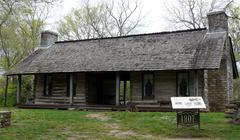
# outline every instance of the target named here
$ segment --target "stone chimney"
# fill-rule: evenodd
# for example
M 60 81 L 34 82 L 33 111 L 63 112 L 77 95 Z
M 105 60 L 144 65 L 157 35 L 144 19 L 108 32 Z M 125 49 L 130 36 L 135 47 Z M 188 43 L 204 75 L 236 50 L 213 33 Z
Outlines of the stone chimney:
M 216 32 L 227 31 L 228 33 L 228 17 L 224 11 L 213 11 L 215 12 L 211 12 L 207 14 L 208 24 L 208 31 L 211 32 Z
M 43 48 L 47 48 L 54 44 L 58 39 L 58 34 L 54 32 L 50 31 L 43 31 L 41 34 L 41 38 L 40 47 Z

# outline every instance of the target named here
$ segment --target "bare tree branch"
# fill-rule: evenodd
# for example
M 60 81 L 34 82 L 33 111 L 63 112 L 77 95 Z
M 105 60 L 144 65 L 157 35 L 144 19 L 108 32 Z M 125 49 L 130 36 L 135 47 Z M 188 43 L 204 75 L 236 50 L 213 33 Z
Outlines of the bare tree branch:
M 137 28 L 141 26 L 142 19 L 141 7 L 141 3 L 137 0 L 132 1 L 128 0 L 124 0 L 116 1 L 112 0 L 110 1 L 106 1 L 94 5 L 90 3 L 90 0 L 87 0 L 81 7 L 73 12 L 69 15 L 68 14 L 69 19 L 64 18 L 60 22 L 58 30 L 62 39 L 77 39 L 102 37 L 113 36 L 120 36 L 130 34 L 134 32 Z M 75 28 L 69 28 L 69 23 L 74 23 L 70 25 Z M 73 34 L 69 37 L 69 32 Z M 77 15 L 72 13 L 79 13 Z
M 177 27 L 175 28 L 181 27 L 185 28 L 192 29 L 202 28 L 206 26 L 206 16 L 203 15 L 206 15 L 207 10 L 206 10 L 208 6 L 208 2 L 203 0 L 176 0 L 176 5 L 167 5 L 167 9 L 170 15 L 167 19 L 170 23 L 177 25 Z

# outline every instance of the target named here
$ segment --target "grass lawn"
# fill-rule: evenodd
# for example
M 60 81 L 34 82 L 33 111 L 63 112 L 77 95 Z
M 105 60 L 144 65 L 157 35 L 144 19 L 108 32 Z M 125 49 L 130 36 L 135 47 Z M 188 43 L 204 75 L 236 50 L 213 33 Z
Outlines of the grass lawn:
M 32 110 L 28 109 L 24 110 L 23 109 L 5 108 L 4 110 L 12 110 L 12 126 L 5 128 L 0 128 L 0 140 L 10 140 L 14 139 L 19 140 L 24 140 L 28 139 L 31 140 L 40 139 L 44 140 L 61 139 L 65 140 L 92 139 L 166 139 L 187 138 L 210 139 L 216 138 L 217 139 L 228 139 L 236 140 L 240 139 L 240 126 L 232 125 L 228 124 L 223 113 L 201 113 L 201 131 L 197 127 L 183 128 L 176 129 L 176 124 L 175 113 L 145 112 L 87 112 L 75 111 L 53 110 L 37 110 L 39 109 Z

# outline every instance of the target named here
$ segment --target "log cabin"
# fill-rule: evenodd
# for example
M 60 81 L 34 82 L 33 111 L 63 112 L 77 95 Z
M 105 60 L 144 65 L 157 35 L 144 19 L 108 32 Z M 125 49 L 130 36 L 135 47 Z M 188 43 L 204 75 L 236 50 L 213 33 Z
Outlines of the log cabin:
M 58 35 L 50 31 L 44 31 L 41 35 L 41 43 L 40 47 L 15 67 L 6 73 L 7 76 L 18 76 L 18 80 L 17 103 L 20 104 L 22 75 L 34 75 L 34 101 L 31 105 L 40 105 L 44 104 L 51 105 L 68 105 L 72 106 L 103 105 L 122 106 L 133 103 L 145 106 L 151 105 L 160 108 L 170 102 L 170 97 L 177 96 L 202 96 L 209 111 L 222 111 L 227 103 L 233 99 L 233 79 L 238 77 L 238 73 L 231 40 L 228 34 L 228 17 L 225 12 L 221 11 L 207 13 L 208 24 L 208 28 L 144 34 L 129 35 L 125 36 L 77 40 L 58 41 Z

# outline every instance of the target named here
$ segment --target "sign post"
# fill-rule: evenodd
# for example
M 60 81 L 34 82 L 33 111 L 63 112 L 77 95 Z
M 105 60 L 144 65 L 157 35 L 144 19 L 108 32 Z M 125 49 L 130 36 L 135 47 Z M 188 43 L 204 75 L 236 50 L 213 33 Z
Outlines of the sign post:
M 206 107 L 206 106 L 202 98 L 203 97 L 171 97 L 171 101 L 172 107 L 177 113 L 177 129 L 179 125 L 185 126 L 189 126 L 198 125 L 199 130 L 200 128 L 200 109 L 205 109 Z

